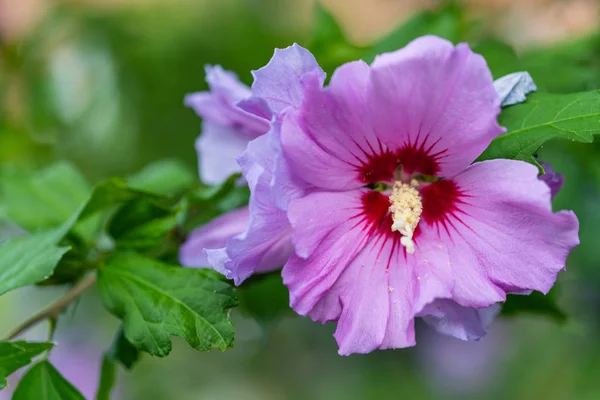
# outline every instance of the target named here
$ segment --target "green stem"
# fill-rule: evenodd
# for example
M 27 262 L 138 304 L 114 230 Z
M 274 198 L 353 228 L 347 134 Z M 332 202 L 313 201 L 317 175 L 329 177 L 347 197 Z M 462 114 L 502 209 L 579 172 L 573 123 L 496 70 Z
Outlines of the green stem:
M 8 335 L 7 340 L 11 340 L 20 335 L 32 327 L 48 319 L 50 320 L 49 338 L 52 339 L 56 325 L 56 320 L 62 311 L 74 300 L 84 293 L 88 289 L 96 283 L 96 274 L 90 274 L 79 282 L 62 297 L 45 309 L 34 315 L 25 321 Z

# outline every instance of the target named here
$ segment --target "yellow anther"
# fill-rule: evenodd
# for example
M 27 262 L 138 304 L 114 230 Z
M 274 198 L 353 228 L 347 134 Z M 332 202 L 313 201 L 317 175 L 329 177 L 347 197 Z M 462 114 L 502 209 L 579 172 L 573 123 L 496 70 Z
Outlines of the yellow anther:
M 418 185 L 418 181 L 414 180 L 409 184 L 396 181 L 393 186 L 392 193 L 389 198 L 391 204 L 389 210 L 392 215 L 393 222 L 391 230 L 400 232 L 402 236 L 400 242 L 405 247 L 408 254 L 413 254 L 415 250 L 414 246 L 413 237 L 415 229 L 420 219 L 422 212 L 422 201 L 419 193 L 417 189 Z

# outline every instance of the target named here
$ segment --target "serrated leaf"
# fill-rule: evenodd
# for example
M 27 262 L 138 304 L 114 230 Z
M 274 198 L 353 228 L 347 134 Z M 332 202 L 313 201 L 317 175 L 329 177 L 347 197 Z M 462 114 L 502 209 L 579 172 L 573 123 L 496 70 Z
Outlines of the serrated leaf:
M 69 250 L 69 246 L 59 246 L 58 244 L 65 235 L 72 227 L 77 219 L 78 212 L 59 228 L 49 231 L 35 233 L 30 235 L 13 237 L 0 244 L 0 295 L 17 288 L 34 284 L 49 277 L 64 254 Z
M 185 189 L 196 179 L 195 174 L 190 171 L 185 164 L 177 160 L 162 160 L 149 165 L 137 173 L 127 178 L 130 188 L 165 195 L 179 192 Z
M 48 167 L 31 175 L 20 173 L 5 173 L 0 181 L 0 188 L 2 192 L 2 204 L 8 218 L 26 230 L 39 230 L 54 227 L 63 223 L 68 220 L 87 198 L 91 190 L 90 186 L 83 176 L 70 164 L 62 162 Z
M 2 192 L 1 206 L 7 217 L 21 227 L 29 231 L 38 231 L 53 228 L 66 222 L 81 206 L 89 197 L 92 188 L 80 172 L 69 163 L 59 162 L 32 174 L 17 173 L 9 171 L 4 173 L 0 181 L 0 188 Z M 89 220 L 84 223 L 77 224 L 72 230 L 83 238 L 89 239 L 97 229 L 99 221 L 95 220 Z
M 158 200 L 162 197 L 153 194 L 129 188 L 124 179 L 112 178 L 97 185 L 84 203 L 71 217 L 68 221 L 58 228 L 49 231 L 37 232 L 30 235 L 20 236 L 11 238 L 0 244 L 0 295 L 10 290 L 40 282 L 50 277 L 61 259 L 69 250 L 71 246 L 59 246 L 60 242 L 74 226 L 102 211 L 131 200 L 144 199 Z M 166 224 L 172 224 L 172 220 L 151 222 L 140 231 L 129 232 L 129 239 L 141 240 L 139 235 L 155 234 L 160 230 L 164 230 Z M 70 276 L 77 278 L 83 271 L 74 271 L 62 270 L 57 272 L 61 276 L 55 282 L 62 282 Z M 62 266 L 69 269 L 70 265 L 66 263 Z
M 532 155 L 546 142 L 553 139 L 566 139 L 590 144 L 594 140 L 594 135 L 600 133 L 600 91 L 595 91 L 564 95 L 541 93 L 533 93 L 527 97 L 527 101 L 504 109 L 499 119 L 499 123 L 507 128 L 507 132 L 495 139 L 479 158 L 479 160 L 502 158 L 523 160 L 537 165 Z
M 136 347 L 142 350 L 161 357 L 167 355 L 171 349 L 170 335 L 182 337 L 194 348 L 201 351 L 209 350 L 214 347 L 222 351 L 233 345 L 234 330 L 228 315 L 228 310 L 237 305 L 235 290 L 214 271 L 205 269 L 188 269 L 161 263 L 134 253 L 120 253 L 110 259 L 98 273 L 98 287 L 106 308 L 123 320 L 126 338 Z
M 55 369 L 49 361 L 43 361 L 30 368 L 20 381 L 11 399 L 16 400 L 85 400 L 84 396 Z
M 15 342 L 1 341 L 0 344 L 0 389 L 3 389 L 7 384 L 6 378 L 19 369 L 29 364 L 33 358 L 52 348 L 55 345 L 51 343 L 39 342 L 13 341 Z

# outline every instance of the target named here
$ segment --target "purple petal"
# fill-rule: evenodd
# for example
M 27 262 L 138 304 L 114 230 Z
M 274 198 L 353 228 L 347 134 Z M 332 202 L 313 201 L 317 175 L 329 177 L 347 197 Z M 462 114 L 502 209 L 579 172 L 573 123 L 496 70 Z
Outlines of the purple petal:
M 210 89 L 213 93 L 228 99 L 234 102 L 247 98 L 251 96 L 251 91 L 247 86 L 240 82 L 236 74 L 230 71 L 226 71 L 220 65 L 213 66 L 207 65 L 205 67 L 206 81 L 208 84 Z
M 499 312 L 501 308 L 499 304 L 495 304 L 487 308 L 477 309 L 461 306 L 453 301 L 448 299 L 438 299 L 426 306 L 419 315 L 422 319 L 440 333 L 458 338 L 462 340 L 477 340 L 485 335 L 489 326 Z
M 375 131 L 383 143 L 392 148 L 411 147 L 421 149 L 436 161 L 436 176 L 451 176 L 461 171 L 473 162 L 489 144 L 496 137 L 505 130 L 497 125 L 497 117 L 500 112 L 500 100 L 494 88 L 491 74 L 483 57 L 472 52 L 466 43 L 454 47 L 449 41 L 433 36 L 425 36 L 415 40 L 400 50 L 378 56 L 372 64 L 371 82 L 368 93 L 368 102 Z
M 552 199 L 559 192 L 562 187 L 564 183 L 565 179 L 564 175 L 559 173 L 555 172 L 551 165 L 545 162 L 541 162 L 541 165 L 545 172 L 545 173 L 539 176 L 539 179 L 546 183 L 550 189 Z
M 236 106 L 247 112 L 265 119 L 266 120 L 270 120 L 272 117 L 272 113 L 267 102 L 263 99 L 259 97 L 253 96 L 249 98 L 241 100 L 237 102 Z
M 249 215 L 248 206 L 229 212 L 213 220 L 209 223 L 201 227 L 194 230 L 187 239 L 180 249 L 179 258 L 182 265 L 189 267 L 209 267 L 208 259 L 203 249 L 216 249 L 225 247 L 228 239 L 243 232 L 248 225 Z
M 250 98 L 252 94 L 249 88 L 240 82 L 234 73 L 224 70 L 219 66 L 206 66 L 206 79 L 210 88 L 210 92 L 201 92 L 187 95 L 184 102 L 186 106 L 193 108 L 203 119 L 212 123 L 233 128 L 248 139 L 253 139 L 267 132 L 268 128 L 268 120 L 261 116 L 250 113 L 237 106 L 238 102 Z
M 289 203 L 293 199 L 302 197 L 312 190 L 312 186 L 292 173 L 288 162 L 282 153 L 281 134 L 282 120 L 285 116 L 281 115 L 273 119 L 271 129 L 267 135 L 268 141 L 268 145 L 272 153 L 273 161 L 273 167 L 271 183 L 271 194 L 273 202 L 276 206 L 282 210 L 287 211 Z
M 238 103 L 246 101 L 251 97 L 250 89 L 241 83 L 233 73 L 224 70 L 219 66 L 212 67 L 206 66 L 206 79 L 210 88 L 210 92 L 201 92 L 188 95 L 185 99 L 185 104 L 195 110 L 197 114 L 203 118 L 203 131 L 196 143 L 196 147 L 199 154 L 199 166 L 201 178 L 207 184 L 220 184 L 233 174 L 241 171 L 235 159 L 242 154 L 250 140 L 266 133 L 269 128 L 270 115 L 264 116 L 264 110 L 259 109 L 258 100 L 253 108 L 249 107 L 250 112 L 238 107 Z
M 537 167 L 524 162 L 509 160 L 490 160 L 473 165 L 452 179 L 462 193 L 461 198 L 454 203 L 457 210 L 447 217 L 446 229 L 420 221 L 421 235 L 416 243 L 429 243 L 437 239 L 441 242 L 438 251 L 426 254 L 433 269 L 450 264 L 455 282 L 452 299 L 463 306 L 479 308 L 486 307 L 505 299 L 505 293 L 532 289 L 546 294 L 553 285 L 560 270 L 564 269 L 567 256 L 578 243 L 578 220 L 572 212 L 551 213 L 550 204 L 550 192 L 547 186 L 537 178 Z
M 431 272 L 427 260 L 413 258 L 407 259 L 396 248 L 397 243 L 393 240 L 370 235 L 371 227 L 363 222 L 362 209 L 364 190 L 340 192 L 316 192 L 291 202 L 288 213 L 293 229 L 293 236 L 296 253 L 286 264 L 281 275 L 290 291 L 290 306 L 301 315 L 309 315 L 316 321 L 322 322 L 338 320 L 338 328 L 335 334 L 341 354 L 366 353 L 376 349 L 405 347 L 414 345 L 414 317 L 427 304 L 435 299 L 451 296 L 451 276 L 443 271 Z
M 276 49 L 273 56 L 267 65 L 260 69 L 252 72 L 254 78 L 254 82 L 252 86 L 252 94 L 265 100 L 273 113 L 278 114 L 285 108 L 289 106 L 299 107 L 303 98 L 303 91 L 301 83 L 303 77 L 309 74 L 314 74 L 322 86 L 326 76 L 311 53 L 307 50 L 296 44 L 283 49 Z
M 284 154 L 295 174 L 305 181 L 311 184 L 325 189 L 336 190 L 354 189 L 364 186 L 365 182 L 361 178 L 361 165 L 369 160 L 367 154 L 371 148 L 380 149 L 380 146 L 368 122 L 366 93 L 370 69 L 364 62 L 353 62 L 336 69 L 328 88 L 323 89 L 316 77 L 310 75 L 304 78 L 305 100 L 298 115 L 289 114 L 284 117 L 281 133 L 281 141 Z
M 224 182 L 227 178 L 233 174 L 241 172 L 241 169 L 236 160 L 236 157 L 242 154 L 246 148 L 249 142 L 249 137 L 240 134 L 236 129 L 227 126 L 215 124 L 206 120 L 203 123 L 203 133 L 196 141 L 196 149 L 198 153 L 199 171 L 201 180 L 205 183 L 211 185 L 216 185 Z
M 249 186 L 251 193 L 249 205 L 249 224 L 244 232 L 228 240 L 225 249 L 207 249 L 209 263 L 216 269 L 235 281 L 237 285 L 256 272 L 264 272 L 280 268 L 287 260 L 293 251 L 290 233 L 290 226 L 285 212 L 277 207 L 273 202 L 271 191 L 272 174 L 274 159 L 268 135 L 264 135 L 250 142 L 246 151 L 240 158 L 239 162 Z

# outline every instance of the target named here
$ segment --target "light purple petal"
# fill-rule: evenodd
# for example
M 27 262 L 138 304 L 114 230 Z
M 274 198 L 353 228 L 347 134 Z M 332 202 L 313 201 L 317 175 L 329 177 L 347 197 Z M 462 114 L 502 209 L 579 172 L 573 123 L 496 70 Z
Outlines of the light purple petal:
M 236 74 L 233 72 L 225 70 L 220 65 L 213 66 L 207 65 L 205 67 L 206 81 L 208 84 L 211 91 L 229 99 L 234 102 L 236 102 L 251 96 L 251 90 L 244 84 L 240 82 Z
M 212 185 L 220 184 L 233 174 L 241 172 L 241 169 L 235 158 L 243 153 L 249 142 L 249 138 L 244 135 L 240 135 L 238 131 L 233 128 L 227 126 L 215 124 L 205 120 L 203 123 L 203 133 L 196 141 L 196 149 L 198 153 L 199 171 L 201 180 L 205 183 Z
M 336 70 L 328 87 L 323 89 L 314 76 L 306 76 L 304 80 L 305 100 L 298 115 L 290 113 L 284 117 L 281 133 L 281 139 L 284 155 L 296 175 L 312 185 L 331 190 L 343 190 L 359 188 L 370 182 L 365 181 L 363 175 L 369 171 L 361 166 L 369 161 L 369 154 L 373 151 L 386 151 L 380 145 L 370 126 L 367 113 L 367 88 L 370 69 L 364 62 L 352 62 L 344 65 Z
M 342 310 L 334 336 L 338 342 L 340 356 L 355 353 L 368 353 L 376 349 L 401 348 L 415 345 L 414 328 L 414 314 L 412 301 L 415 289 L 415 283 L 412 278 L 412 269 L 400 253 L 392 250 L 393 242 L 387 241 L 381 246 L 372 241 L 366 247 L 352 262 L 347 268 L 344 274 L 352 278 L 353 284 L 348 286 L 340 298 Z M 391 260 L 394 268 L 385 269 L 385 260 Z
M 272 112 L 269 107 L 268 103 L 263 99 L 259 97 L 253 96 L 246 99 L 241 100 L 236 103 L 236 106 L 247 112 L 265 119 L 266 120 L 270 120 L 272 117 Z
M 253 72 L 254 80 L 252 87 L 252 94 L 265 100 L 273 113 L 278 114 L 285 108 L 289 106 L 299 107 L 303 98 L 303 91 L 301 83 L 303 76 L 310 74 L 314 74 L 322 86 L 326 76 L 311 53 L 307 50 L 296 44 L 283 49 L 276 49 L 273 56 L 267 65 Z
M 217 270 L 223 273 L 238 285 L 255 272 L 264 272 L 276 269 L 282 266 L 293 252 L 290 231 L 290 226 L 285 212 L 274 205 L 271 193 L 272 170 L 274 161 L 267 134 L 250 142 L 246 151 L 240 158 L 239 162 L 249 186 L 251 193 L 249 205 L 249 224 L 244 232 L 230 239 L 224 249 L 207 249 L 209 263 Z
M 204 249 L 217 249 L 225 247 L 228 239 L 243 232 L 248 225 L 249 215 L 248 206 L 229 212 L 213 220 L 209 223 L 194 230 L 187 239 L 180 249 L 179 258 L 182 265 L 189 267 L 209 267 L 210 265 Z
M 366 241 L 360 230 L 351 228 L 356 224 L 352 217 L 360 203 L 361 190 L 341 193 L 317 192 L 292 201 L 289 206 L 288 215 L 294 231 L 293 240 L 296 254 L 286 264 L 282 273 L 284 283 L 290 291 L 290 306 L 301 315 L 308 315 L 322 297 L 337 281 L 344 269 L 361 250 Z M 340 315 L 335 312 L 321 321 L 334 320 Z M 352 242 L 352 247 L 346 244 Z
M 238 107 L 238 103 L 248 101 L 251 95 L 250 89 L 241 83 L 233 73 L 224 70 L 219 66 L 206 66 L 206 79 L 210 87 L 210 91 L 191 94 L 185 97 L 186 106 L 193 108 L 203 120 L 203 132 L 196 142 L 196 147 L 199 157 L 199 166 L 201 179 L 207 184 L 220 184 L 233 174 L 241 171 L 235 159 L 243 153 L 249 141 L 267 132 L 269 128 L 270 112 L 260 109 L 260 101 L 253 101 L 254 107 L 249 107 L 249 111 Z M 265 111 L 268 115 L 264 116 Z
M 462 306 L 483 308 L 505 299 L 505 294 L 522 290 L 536 290 L 546 294 L 553 285 L 560 270 L 564 269 L 567 256 L 578 243 L 578 220 L 572 212 L 551 213 L 550 204 L 550 192 L 547 186 L 537 178 L 537 167 L 524 162 L 509 160 L 490 160 L 473 165 L 452 179 L 463 193 L 455 205 L 458 211 L 452 213 L 444 224 L 445 228 L 420 222 L 422 233 L 417 242 L 431 242 L 437 237 L 441 242 L 437 251 L 427 255 L 434 269 L 445 264 L 451 266 L 454 279 L 453 299 Z
M 398 251 L 397 242 L 380 235 L 363 217 L 363 197 L 365 189 L 343 192 L 316 192 L 290 202 L 288 215 L 293 228 L 293 236 L 296 253 L 286 264 L 281 275 L 290 291 L 290 306 L 301 315 L 309 315 L 315 320 L 321 322 L 338 320 L 338 328 L 335 334 L 341 354 L 366 353 L 375 349 L 396 348 L 414 345 L 414 316 L 427 304 L 435 299 L 451 296 L 451 283 L 450 269 L 431 271 L 427 260 L 420 258 L 405 258 L 403 252 Z
M 424 321 L 440 333 L 458 338 L 462 340 L 477 340 L 485 335 L 489 326 L 499 312 L 501 308 L 499 304 L 495 304 L 487 308 L 477 309 L 461 306 L 453 301 L 448 299 L 438 299 L 426 306 L 419 315 Z
M 523 102 L 526 100 L 526 95 L 538 89 L 537 88 L 528 72 L 517 72 L 502 77 L 494 81 L 494 87 L 500 98 L 500 102 L 502 107 L 508 106 Z
M 268 139 L 268 143 L 273 155 L 273 167 L 271 183 L 271 194 L 274 204 L 282 210 L 287 211 L 289 202 L 294 199 L 302 197 L 308 193 L 313 189 L 311 185 L 292 173 L 288 162 L 282 153 L 281 134 L 281 130 L 283 114 L 273 119 L 271 129 L 267 135 Z
M 268 128 L 268 120 L 259 115 L 255 115 L 237 106 L 239 102 L 250 98 L 252 94 L 249 88 L 240 82 L 234 73 L 224 70 L 219 66 L 206 66 L 206 79 L 210 88 L 210 92 L 200 92 L 187 95 L 184 101 L 185 105 L 194 109 L 199 116 L 211 123 L 231 127 L 241 135 L 246 136 L 249 140 L 257 137 L 267 132 Z
M 433 36 L 425 36 L 415 40 L 400 50 L 378 56 L 372 64 L 371 84 L 368 93 L 368 103 L 374 128 L 378 138 L 389 147 L 419 149 L 437 162 L 435 176 L 451 176 L 461 171 L 474 161 L 496 136 L 505 131 L 498 126 L 496 118 L 500 112 L 500 100 L 494 88 L 491 74 L 483 57 L 472 52 L 466 43 L 454 47 L 449 41 Z

